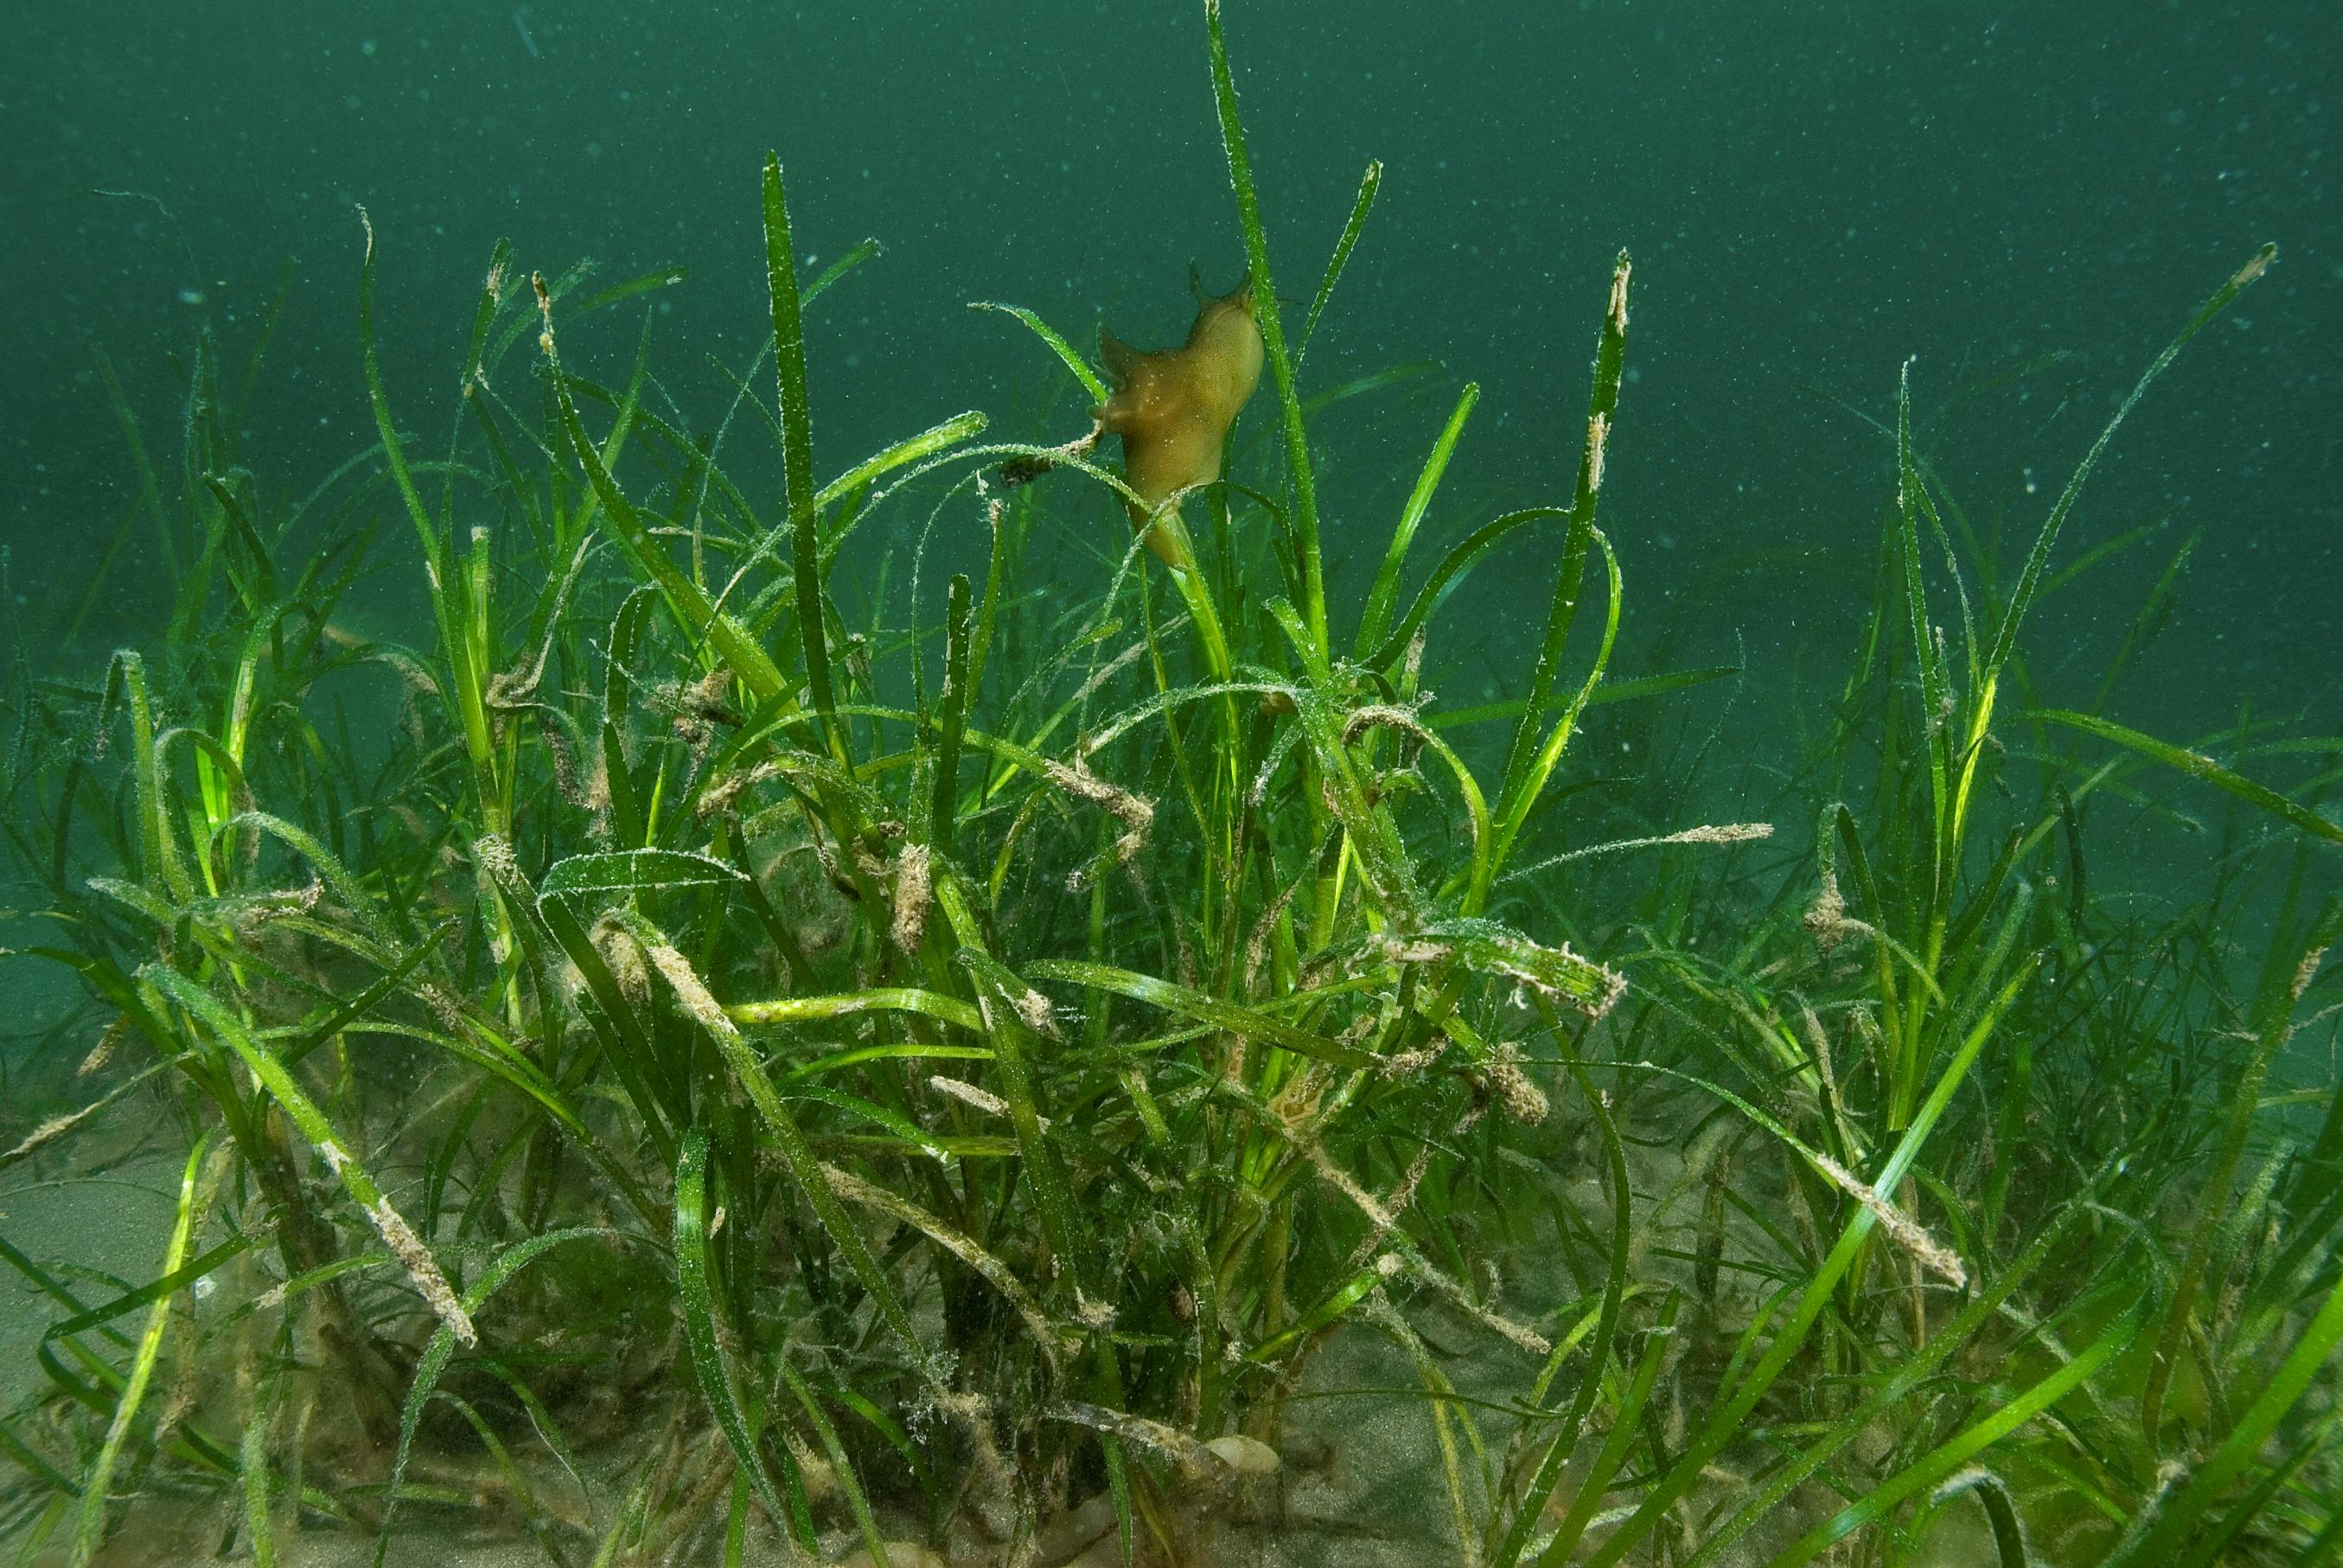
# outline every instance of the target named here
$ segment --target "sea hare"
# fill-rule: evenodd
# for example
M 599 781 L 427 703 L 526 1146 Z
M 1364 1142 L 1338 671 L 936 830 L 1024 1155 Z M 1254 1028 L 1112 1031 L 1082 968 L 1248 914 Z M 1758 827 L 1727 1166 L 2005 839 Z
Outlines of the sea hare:
M 1118 389 L 1091 413 L 1099 429 L 1123 437 L 1125 481 L 1144 505 L 1130 504 L 1134 528 L 1157 519 L 1147 538 L 1151 548 L 1176 568 L 1192 566 L 1175 505 L 1164 515 L 1157 510 L 1169 497 L 1219 478 L 1225 435 L 1258 382 L 1264 353 L 1255 317 L 1250 282 L 1225 297 L 1204 299 L 1183 347 L 1150 353 L 1137 350 L 1109 334 L 1102 334 L 1101 349 Z

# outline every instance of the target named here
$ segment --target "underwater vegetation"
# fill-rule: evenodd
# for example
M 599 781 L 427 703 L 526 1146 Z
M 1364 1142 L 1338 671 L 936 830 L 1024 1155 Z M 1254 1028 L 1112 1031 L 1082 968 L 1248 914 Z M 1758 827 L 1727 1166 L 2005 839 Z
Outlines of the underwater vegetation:
M 1279 302 L 1218 6 L 1205 7 L 1212 76 L 1248 283 L 1206 316 L 1258 333 L 1177 461 L 1095 458 L 1155 369 L 1118 350 L 1121 392 L 1026 310 L 1078 440 L 997 442 L 966 412 L 834 471 L 818 463 L 804 334 L 870 246 L 801 281 L 779 163 L 762 169 L 773 334 L 723 422 L 696 430 L 658 392 L 648 346 L 612 380 L 563 356 L 576 323 L 669 283 L 522 275 L 500 245 L 468 330 L 444 440 L 403 427 L 376 358 L 370 226 L 356 314 L 379 441 L 291 503 L 239 460 L 240 403 L 208 337 L 189 362 L 180 464 L 158 467 L 126 405 L 160 629 L 93 671 L 19 669 L 4 818 L 21 906 L 45 929 L 5 963 L 63 969 L 81 1000 L 36 1045 L 59 1115 L 10 1129 L 0 1172 L 67 1181 L 139 1150 L 177 1181 L 161 1255 L 132 1278 L 0 1234 L 17 1312 L 46 1313 L 21 1402 L 0 1417 L 0 1535 L 11 1562 L 288 1561 L 321 1538 L 442 1562 L 468 1537 L 525 1536 L 556 1564 L 816 1560 L 879 1563 L 2331 1563 L 2343 1553 L 2337 1352 L 2343 1344 L 2343 1084 L 2336 1075 L 2339 741 L 2251 724 L 2187 748 L 2108 718 L 2195 542 L 2184 543 L 2092 689 L 2063 699 L 2026 663 L 2034 612 L 2147 531 L 2074 549 L 2065 533 L 2099 453 L 2171 359 L 2271 264 L 2254 256 L 2186 320 L 2079 462 L 2013 570 L 1936 471 L 1900 387 L 1873 597 L 1855 648 L 1760 820 L 1698 820 L 1706 743 L 1633 790 L 1571 770 L 1598 723 L 1657 741 L 1667 699 L 1734 671 L 1614 672 L 1632 550 L 1599 526 L 1628 348 L 1632 267 L 1621 255 L 1601 307 L 1573 493 L 1465 532 L 1426 573 L 1415 544 L 1477 397 L 1467 386 L 1418 468 L 1392 476 L 1388 541 L 1355 616 L 1330 601 L 1322 532 L 1386 525 L 1321 517 L 1302 358 L 1375 201 L 1373 165 L 1298 327 Z M 1554 577 L 1503 703 L 1444 714 L 1427 694 L 1449 593 L 1501 548 Z M 2093 820 L 2192 829 L 2206 896 L 2143 912 L 2087 877 Z M 335 618 L 353 587 L 384 566 L 421 576 L 433 618 L 423 647 L 359 636 Z M 935 521 L 983 528 L 985 569 L 935 586 L 920 570 Z M 1264 367 L 1265 450 L 1221 477 L 1222 435 Z M 838 563 L 849 539 L 884 539 L 910 585 L 859 585 Z M 760 505 L 727 445 L 770 437 L 784 502 Z M 1371 1449 L 1397 1451 L 1407 1488 L 1344 1486 Z

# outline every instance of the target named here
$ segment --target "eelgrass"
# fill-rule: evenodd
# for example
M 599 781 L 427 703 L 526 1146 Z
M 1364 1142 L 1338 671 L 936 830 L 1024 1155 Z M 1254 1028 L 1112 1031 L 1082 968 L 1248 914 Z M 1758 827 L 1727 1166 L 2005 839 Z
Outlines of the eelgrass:
M 360 277 L 359 347 L 380 441 L 299 507 L 274 511 L 236 459 L 208 342 L 196 357 L 176 505 L 118 396 L 171 600 L 163 642 L 112 659 L 97 687 L 26 680 L 8 838 L 57 938 L 15 956 L 70 968 L 115 1073 L 184 1145 L 179 1218 L 154 1281 L 103 1281 L 0 1242 L 0 1257 L 55 1306 L 32 1402 L 0 1423 L 21 1560 L 92 1561 L 127 1496 L 150 1531 L 176 1500 L 227 1499 L 239 1549 L 269 1562 L 288 1526 L 406 1533 L 448 1513 L 515 1516 L 557 1563 L 934 1543 L 983 1562 L 1113 1533 L 1125 1557 L 1240 1558 L 1279 1515 L 1258 1475 L 1296 1402 L 1368 1397 L 1312 1380 L 1336 1334 L 1381 1336 L 1413 1392 L 1445 1523 L 1396 1550 L 1473 1563 L 1920 1561 L 1965 1539 L 1999 1561 L 2311 1561 L 2338 1543 L 2333 1357 L 2343 1338 L 2343 1096 L 2288 1053 L 2298 1028 L 2335 1028 L 2318 957 L 2339 933 L 2329 768 L 2279 789 L 2236 765 L 2259 756 L 2332 760 L 2330 742 L 2241 733 L 2221 762 L 2107 717 L 2131 638 L 2083 707 L 2033 706 L 2019 632 L 2048 590 L 2059 537 L 2106 439 L 2179 348 L 2268 265 L 2262 253 L 2192 317 L 2076 470 L 2013 582 L 1996 581 L 1899 404 L 1878 588 L 1853 670 L 1772 818 L 1812 848 L 1753 866 L 1768 826 L 1689 819 L 1696 765 L 1644 801 L 1591 789 L 1554 809 L 1574 739 L 1725 671 L 1613 675 L 1626 573 L 1598 520 L 1628 342 L 1629 262 L 1610 281 L 1574 493 L 1467 532 L 1409 598 L 1402 588 L 1477 395 L 1465 387 L 1418 469 L 1393 477 L 1394 526 L 1354 627 L 1337 624 L 1312 476 L 1313 416 L 1388 376 L 1305 397 L 1297 370 L 1373 203 L 1373 165 L 1295 341 L 1286 340 L 1218 7 L 1206 6 L 1212 85 L 1268 357 L 1278 459 L 1212 490 L 1211 546 L 1158 559 L 1121 522 L 1121 485 L 1071 445 L 973 445 L 982 416 L 949 417 L 819 484 L 806 307 L 874 247 L 801 286 L 779 160 L 763 168 L 781 508 L 761 510 L 728 472 L 726 440 L 653 411 L 648 357 L 606 387 L 561 357 L 575 320 L 674 281 L 662 272 L 578 299 L 583 272 L 522 282 L 499 246 L 471 328 L 446 457 L 416 460 L 374 354 L 372 229 Z M 2162 765 L 2235 801 L 2202 904 L 2153 926 L 2087 890 L 2085 819 Z M 1441 718 L 1422 683 L 1446 595 L 1490 551 L 1532 540 L 1557 573 L 1517 699 Z M 433 610 L 427 652 L 350 635 L 333 619 L 389 506 L 414 533 Z M 908 501 L 984 524 L 986 572 L 925 587 Z M 912 555 L 914 596 L 872 593 L 856 627 L 840 547 L 863 531 Z M 1097 562 L 1096 597 L 1071 604 L 1025 592 L 1045 550 Z M 0 1162 L 72 1161 L 95 1113 L 42 1128 Z M 153 1399 L 162 1364 L 184 1389 L 232 1366 L 236 1405 Z M 1007 306 L 1092 400 L 1097 377 L 1038 316 Z M 2240 981 L 2231 928 L 2268 931 L 2256 978 Z M 1459 724 L 1512 721 L 1488 772 Z

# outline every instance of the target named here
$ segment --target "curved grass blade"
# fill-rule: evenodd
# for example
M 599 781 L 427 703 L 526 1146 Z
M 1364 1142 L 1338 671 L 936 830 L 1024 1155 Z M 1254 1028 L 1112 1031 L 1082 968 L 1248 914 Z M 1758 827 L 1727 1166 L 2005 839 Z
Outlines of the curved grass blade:
M 1579 602 L 1586 553 L 1592 540 L 1623 371 L 1632 264 L 1624 249 L 1616 258 L 1604 321 L 1599 333 L 1590 397 L 1587 427 L 1544 643 L 1502 774 L 1500 819 L 1518 821 L 1525 813 L 1515 799 L 1528 787 L 1534 751 Z
M 744 686 L 761 702 L 782 696 L 786 684 L 779 670 L 759 643 L 712 604 L 704 590 L 673 563 L 663 546 L 644 525 L 586 432 L 560 367 L 552 327 L 551 296 L 540 275 L 533 275 L 544 327 L 542 345 L 553 371 L 550 380 L 569 449 L 587 475 L 604 520 L 637 565 L 659 588 L 673 613 L 695 636 L 705 637 Z
M 738 1024 L 764 1025 L 810 1022 L 877 1011 L 904 1011 L 923 1015 L 976 1032 L 982 1032 L 983 1022 L 977 1007 L 947 994 L 909 988 L 874 988 L 861 991 L 831 996 L 796 997 L 729 1004 L 721 1010 Z
M 800 307 L 810 304 L 836 282 L 860 265 L 882 253 L 883 248 L 875 236 L 867 237 L 824 268 L 799 294 Z
M 2068 726 L 2114 742 L 2217 788 L 2329 844 L 2343 844 L 2343 826 L 2203 755 L 2091 714 L 2062 709 L 2036 709 L 2027 710 L 2026 717 Z
M 1250 158 L 1240 117 L 1219 0 L 1205 0 L 1211 68 L 1222 141 L 1244 236 L 1255 317 L 1278 393 L 1289 479 L 1293 488 L 1294 543 L 1299 561 L 1310 641 L 1322 662 L 1330 650 L 1318 513 L 1312 461 L 1296 387 L 1293 363 L 1287 351 Z
M 1893 1375 L 1844 1419 L 1766 1478 L 1765 1484 L 1723 1524 L 1711 1530 L 1684 1568 L 1698 1568 L 1716 1561 L 1795 1489 L 1839 1452 L 1882 1419 L 1889 1410 L 1926 1383 L 1949 1357 L 1990 1325 L 2015 1292 L 2053 1256 L 2061 1254 L 2072 1226 L 2088 1215 L 2105 1178 L 2063 1209 L 2023 1252 L 1963 1307 L 1962 1311 L 1931 1335 L 1925 1349 L 1897 1366 Z
M 639 898 L 644 894 L 680 889 L 698 890 L 738 887 L 746 878 L 737 868 L 711 857 L 686 851 L 649 848 L 569 856 L 550 867 L 538 884 L 538 900 L 559 898 Z
M 86 1568 L 101 1544 L 105 1534 L 109 1484 L 125 1442 L 137 1417 L 156 1362 L 171 1310 L 167 1292 L 154 1301 L 127 1378 L 116 1401 L 113 1418 L 98 1452 L 81 1484 L 81 1501 L 68 1560 L 69 1568 Z M 198 1138 L 184 1167 L 172 1231 L 166 1243 L 163 1267 L 164 1278 L 170 1278 L 180 1271 L 192 1232 L 196 1189 L 199 1171 L 214 1135 L 208 1131 Z
M 1032 311 L 1024 307 L 989 301 L 970 301 L 970 309 L 1002 312 L 1016 317 L 1040 337 L 1081 383 L 1095 403 L 1105 403 L 1110 397 L 1110 389 L 1104 382 L 1056 331 Z
M 1540 1568 L 1561 1568 L 1582 1537 L 1641 1431 L 1644 1412 L 1669 1350 L 1682 1296 L 1673 1289 L 1664 1300 L 1628 1387 L 1620 1401 L 1613 1423 L 1562 1524 L 1538 1561 Z M 1596 1369 L 1589 1368 L 1589 1379 L 1596 1376 Z
M 657 269 L 598 291 L 578 304 L 576 308 L 578 314 L 589 313 L 653 291 L 681 284 L 689 274 L 683 266 L 669 266 Z
M 1619 1525 L 1589 1559 L 1585 1568 L 1610 1568 L 1634 1548 L 1699 1478 L 1705 1466 L 1742 1431 L 1752 1410 L 1805 1344 L 1808 1334 L 1880 1221 L 1870 1206 L 1856 1206 L 1829 1254 L 1800 1290 L 1795 1302 L 1758 1362 L 1715 1406 L 1682 1453 L 1654 1483 L 1634 1513 Z M 1905 1177 L 2005 1013 L 2034 971 L 2036 961 L 2028 959 L 1985 1009 L 1943 1070 L 1931 1091 L 1869 1187 L 1875 1192 L 1894 1192 Z
M 940 1393 L 941 1372 L 866 1239 L 856 1230 L 827 1181 L 809 1140 L 737 1026 L 706 988 L 688 960 L 651 923 L 630 911 L 620 911 L 620 921 L 641 940 L 651 963 L 667 981 L 685 1012 L 707 1033 L 771 1133 L 776 1149 L 820 1223 L 872 1302 L 879 1318 L 913 1360 L 915 1373 Z
M 1297 374 L 1312 338 L 1375 200 L 1383 167 L 1380 160 L 1371 160 L 1365 168 L 1353 206 L 1322 276 L 1293 351 Z
M 1037 960 L 1024 967 L 1031 978 L 1101 990 L 1169 1010 L 1243 1037 L 1261 1040 L 1336 1066 L 1354 1068 L 1374 1065 L 1376 1059 L 1364 1050 L 1312 1032 L 1262 1012 L 1188 988 L 1119 967 L 1081 960 Z
M 2265 1443 L 2282 1421 L 2302 1402 L 2312 1383 L 2343 1347 L 2343 1278 L 2338 1280 L 2291 1352 L 2221 1442 L 2177 1494 L 2167 1499 L 2155 1525 L 2128 1549 L 2108 1559 L 2107 1568 L 2169 1560 L 2205 1515 L 2222 1500 L 2227 1491 L 2260 1457 Z
M 1363 661 L 1369 668 L 1384 669 L 1399 658 L 1427 618 L 1483 555 L 1520 526 L 1543 518 L 1569 517 L 1567 509 L 1541 507 L 1504 513 L 1474 531 L 1446 553 L 1398 625 Z M 1521 712 L 1523 703 L 1503 704 L 1506 712 Z M 1459 721 L 1452 715 L 1448 722 Z
M 2266 245 L 2215 292 L 2153 361 L 2106 425 L 2068 480 L 2045 522 L 2023 568 L 1984 667 L 1984 679 L 1993 682 L 2015 648 L 2018 629 L 2037 591 L 2051 550 L 2066 517 L 2101 455 L 2117 429 L 2146 392 L 2187 344 L 2267 270 L 2277 256 L 2276 245 Z
M 2150 1315 L 2155 1292 L 2145 1289 L 2129 1310 L 2101 1332 L 2087 1349 L 2016 1397 L 1996 1402 L 1989 1413 L 1876 1487 L 1772 1558 L 1766 1568 L 1796 1568 L 1864 1525 L 1877 1520 L 1904 1500 L 1946 1481 L 1980 1452 L 2046 1410 L 2085 1382 L 2131 1343 Z
M 1353 658 L 1363 658 L 1368 648 L 1384 642 L 1390 618 L 1399 591 L 1400 577 L 1409 548 L 1455 448 L 1465 422 L 1477 402 L 1480 388 L 1476 383 L 1467 383 L 1424 463 L 1387 547 L 1386 554 L 1371 588 L 1353 643 Z
M 1446 367 L 1440 360 L 1420 359 L 1386 367 L 1349 379 L 1303 400 L 1302 407 L 1305 417 L 1312 417 L 1333 405 L 1428 375 L 1442 374 Z M 1242 487 L 1233 487 L 1267 509 L 1283 526 L 1283 511 L 1261 494 Z
M 259 1045 L 246 1027 L 213 993 L 166 966 L 152 962 L 141 969 L 139 978 L 202 1021 L 231 1047 L 327 1165 L 408 1273 L 415 1287 L 448 1331 L 468 1346 L 476 1341 L 472 1322 L 428 1250 L 383 1195 L 376 1182 L 281 1060 Z
M 970 580 L 966 574 L 956 574 L 949 581 L 947 598 L 947 653 L 944 686 L 938 700 L 943 716 L 936 745 L 935 777 L 930 810 L 929 840 L 934 850 L 949 857 L 952 852 L 958 806 L 958 772 L 970 699 L 970 657 L 971 641 Z
M 1523 1491 L 1505 1536 L 1490 1556 L 1491 1568 L 1512 1568 L 1526 1547 L 1600 1395 L 1604 1372 L 1611 1362 L 1621 1307 L 1626 1297 L 1634 1231 L 1628 1168 L 1614 1117 L 1583 1065 L 1572 1062 L 1569 1069 L 1602 1133 L 1613 1194 L 1613 1231 L 1604 1293 L 1584 1372 L 1562 1426 L 1550 1440 L 1533 1480 Z M 1541 1010 L 1548 1026 L 1559 1033 L 1561 1020 L 1550 1006 Z M 1557 1370 L 1570 1342 L 1565 1339 L 1556 1346 L 1554 1365 Z
M 706 1190 L 709 1141 L 707 1127 L 699 1124 L 686 1135 L 675 1169 L 673 1241 L 679 1302 L 693 1366 L 699 1388 L 735 1458 L 777 1529 L 792 1535 L 805 1551 L 818 1556 L 820 1549 L 811 1535 L 810 1522 L 785 1506 L 734 1392 L 732 1376 L 719 1342 L 706 1251 L 707 1232 Z
M 412 1378 L 402 1411 L 400 1432 L 373 1560 L 376 1568 L 381 1568 L 389 1544 L 394 1518 L 421 1415 L 458 1348 L 454 1328 L 443 1321 L 427 1342 Z M 461 1303 L 466 1313 L 476 1313 L 520 1271 L 556 1246 L 584 1238 L 620 1239 L 618 1233 L 599 1227 L 571 1227 L 531 1237 L 500 1253 L 464 1293 Z
M 1079 1337 L 1051 1322 L 1043 1308 L 1009 1265 L 959 1231 L 895 1192 L 834 1165 L 821 1167 L 832 1188 L 846 1201 L 875 1209 L 897 1221 L 916 1229 L 950 1252 L 1001 1293 L 1026 1325 L 1041 1354 L 1054 1365 L 1079 1348 Z
M 779 1368 L 782 1380 L 799 1400 L 831 1465 L 834 1477 L 846 1496 L 873 1568 L 892 1568 L 892 1563 L 866 1494 L 833 1425 L 802 1375 L 784 1358 Z M 801 1543 L 813 1550 L 813 1542 Z
M 235 1236 L 191 1261 L 176 1266 L 156 1280 L 102 1305 L 51 1325 L 41 1335 L 45 1341 L 86 1332 L 145 1305 L 163 1301 L 211 1272 L 259 1241 L 259 1234 L 249 1232 Z

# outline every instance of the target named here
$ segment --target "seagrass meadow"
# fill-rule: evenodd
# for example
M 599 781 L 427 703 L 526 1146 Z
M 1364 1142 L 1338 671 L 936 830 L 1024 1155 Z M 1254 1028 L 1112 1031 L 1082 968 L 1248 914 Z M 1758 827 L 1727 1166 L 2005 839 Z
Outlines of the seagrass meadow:
M 1184 471 L 1147 466 L 1141 389 L 1191 384 L 1081 323 L 1012 301 L 978 306 L 1018 388 L 1014 410 L 913 407 L 867 457 L 824 435 L 823 345 L 887 256 L 807 232 L 798 158 L 726 155 L 725 185 L 761 222 L 768 321 L 705 405 L 673 392 L 666 266 L 628 279 L 496 246 L 469 312 L 387 353 L 381 312 L 421 234 L 360 207 L 327 291 L 370 437 L 314 473 L 267 472 L 249 426 L 285 304 L 188 346 L 167 423 L 102 376 L 132 478 L 102 563 L 11 614 L 5 723 L 8 1043 L 0 1155 L 0 1561 L 17 1563 L 1233 1564 L 2318 1564 L 2343 1562 L 2343 748 L 2310 645 L 2298 708 L 2186 734 L 2147 681 L 2202 535 L 2095 513 L 2093 473 L 2284 267 L 2273 245 L 2172 280 L 2157 353 L 2092 375 L 2055 477 L 1977 498 L 1956 481 L 1944 407 L 2025 393 L 2055 360 L 1943 386 L 1915 364 L 1844 413 L 1875 455 L 1873 489 L 1815 500 L 1863 521 L 1849 598 L 1795 669 L 1707 660 L 1637 588 L 1687 567 L 1614 517 L 1605 489 L 1639 461 L 1636 317 L 1664 308 L 1631 256 L 1528 291 L 1564 328 L 1538 437 L 1569 477 L 1543 501 L 1481 506 L 1513 444 L 1465 453 L 1481 389 L 1400 362 L 1337 377 L 1311 357 L 1363 270 L 1419 240 L 1377 230 L 1380 163 L 1326 233 L 1264 211 L 1221 5 L 1192 23 L 1195 126 L 1224 156 L 1221 260 L 1243 286 L 1206 302 L 1192 344 L 1235 345 Z M 1329 431 L 1406 387 L 1409 442 L 1343 447 Z M 2072 635 L 2077 605 L 2137 578 L 2103 637 Z M 140 616 L 106 621 L 114 572 L 145 584 Z

